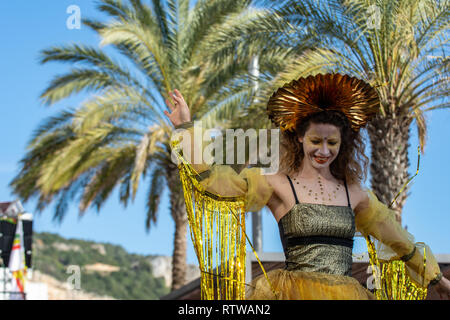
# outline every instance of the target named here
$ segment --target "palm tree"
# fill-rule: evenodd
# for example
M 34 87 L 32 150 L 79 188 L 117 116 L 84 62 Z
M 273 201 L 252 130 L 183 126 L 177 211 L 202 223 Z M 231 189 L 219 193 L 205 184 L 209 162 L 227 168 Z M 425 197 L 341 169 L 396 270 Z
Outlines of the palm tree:
M 183 195 L 176 165 L 171 161 L 170 142 L 171 129 L 163 113 L 167 108 L 164 101 L 175 87 L 181 91 L 191 109 L 193 120 L 199 119 L 211 125 L 224 118 L 224 125 L 240 118 L 237 109 L 253 94 L 248 84 L 247 67 L 254 51 L 268 52 L 267 57 L 261 57 L 261 72 L 270 71 L 283 64 L 283 57 L 288 55 L 289 50 L 276 49 L 279 54 L 271 53 L 265 33 L 285 29 L 284 23 L 267 10 L 252 8 L 249 1 L 198 0 L 192 8 L 188 0 L 152 1 L 150 6 L 134 0 L 127 5 L 118 0 L 102 0 L 97 8 L 114 19 L 106 23 L 84 18 L 83 23 L 99 34 L 102 45 L 110 45 L 120 53 L 126 64 L 116 60 L 104 51 L 95 47 L 75 44 L 53 47 L 42 51 L 40 63 L 65 62 L 77 65 L 66 74 L 56 76 L 41 95 L 43 103 L 51 105 L 83 90 L 96 93 L 78 107 L 64 110 L 44 121 L 35 131 L 29 143 L 27 153 L 21 161 L 21 170 L 11 183 L 14 192 L 25 201 L 37 197 L 37 210 L 41 211 L 52 203 L 56 203 L 54 219 L 60 221 L 65 218 L 69 202 L 78 202 L 81 216 L 90 206 L 99 210 L 117 186 L 121 203 L 126 207 L 130 199 L 134 200 L 141 179 L 148 178 L 146 230 L 157 220 L 162 190 L 166 185 L 170 193 L 170 212 L 175 224 L 172 278 L 172 289 L 176 289 L 185 283 L 187 220 Z M 255 41 L 243 41 L 253 34 Z
M 323 45 L 333 51 L 327 66 L 329 71 L 346 73 L 363 79 L 377 87 L 381 102 L 381 113 L 367 126 L 371 144 L 371 184 L 374 192 L 381 201 L 388 204 L 409 179 L 408 169 L 409 165 L 408 150 L 411 126 L 414 121 L 417 127 L 422 154 L 425 146 L 427 127 L 425 112 L 450 106 L 447 97 L 449 90 L 449 62 L 445 55 L 448 44 L 448 37 L 450 5 L 448 0 L 408 0 L 402 1 L 380 0 L 341 0 L 320 1 L 306 0 L 301 2 L 288 0 L 279 5 L 278 12 L 292 23 L 306 28 L 316 35 Z M 393 207 L 400 213 L 397 219 L 401 220 L 401 211 L 408 195 L 402 192 Z M 323 57 L 319 57 L 320 63 L 323 63 Z

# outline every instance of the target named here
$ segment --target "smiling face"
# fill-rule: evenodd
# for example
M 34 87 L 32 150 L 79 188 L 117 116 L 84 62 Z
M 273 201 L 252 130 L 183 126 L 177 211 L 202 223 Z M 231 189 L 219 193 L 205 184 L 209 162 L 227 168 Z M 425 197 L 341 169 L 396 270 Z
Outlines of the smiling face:
M 322 169 L 329 166 L 335 160 L 339 153 L 341 142 L 341 136 L 339 128 L 331 124 L 322 124 L 310 123 L 310 124 L 303 137 L 298 138 L 303 145 L 304 156 L 304 161 L 308 161 L 311 166 L 317 169 Z

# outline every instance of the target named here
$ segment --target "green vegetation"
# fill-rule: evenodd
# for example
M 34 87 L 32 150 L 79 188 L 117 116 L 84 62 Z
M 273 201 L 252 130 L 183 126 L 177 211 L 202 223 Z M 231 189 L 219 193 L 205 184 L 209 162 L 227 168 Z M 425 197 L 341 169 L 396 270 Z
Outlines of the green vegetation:
M 150 262 L 153 257 L 127 253 L 121 246 L 74 239 L 65 239 L 58 235 L 49 233 L 34 233 L 33 248 L 33 269 L 49 275 L 65 283 L 72 274 L 67 272 L 69 265 L 78 265 L 81 269 L 81 289 L 87 292 L 91 292 L 100 295 L 106 295 L 118 299 L 157 299 L 169 292 L 163 278 L 154 277 Z M 99 263 L 119 267 L 120 270 L 112 272 L 103 272 L 86 270 L 85 266 L 94 264 Z

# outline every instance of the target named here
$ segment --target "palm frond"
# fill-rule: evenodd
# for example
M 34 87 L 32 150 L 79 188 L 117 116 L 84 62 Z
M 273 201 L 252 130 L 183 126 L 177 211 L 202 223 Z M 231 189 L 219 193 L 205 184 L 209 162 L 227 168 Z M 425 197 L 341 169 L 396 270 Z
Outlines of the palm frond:
M 158 210 L 160 204 L 164 182 L 165 178 L 163 170 L 161 167 L 158 167 L 153 170 L 151 174 L 151 178 L 148 191 L 147 199 L 147 203 L 146 208 L 147 206 L 146 221 L 145 226 L 147 233 L 150 229 L 152 223 L 156 223 Z
M 99 210 L 114 188 L 116 186 L 124 182 L 121 180 L 125 177 L 129 176 L 129 169 L 133 161 L 135 153 L 135 147 L 132 145 L 126 145 L 121 148 L 109 149 L 105 149 L 101 150 L 108 155 L 103 161 L 100 161 L 98 166 L 93 169 L 88 182 L 83 187 L 83 192 L 79 204 L 80 214 L 83 214 L 88 207 L 95 204 L 96 209 Z
M 119 82 L 108 73 L 89 69 L 72 69 L 68 74 L 60 76 L 54 78 L 49 85 L 40 96 L 43 104 L 51 105 L 61 100 L 84 90 L 88 92 L 92 92 L 112 86 L 116 85 L 119 86 Z
M 157 143 L 161 142 L 164 138 L 164 128 L 157 126 L 152 126 L 149 130 L 143 137 L 136 149 L 136 155 L 132 171 L 131 178 L 132 196 L 134 200 L 139 184 L 140 177 L 142 176 L 149 158 L 152 155 L 158 151 Z

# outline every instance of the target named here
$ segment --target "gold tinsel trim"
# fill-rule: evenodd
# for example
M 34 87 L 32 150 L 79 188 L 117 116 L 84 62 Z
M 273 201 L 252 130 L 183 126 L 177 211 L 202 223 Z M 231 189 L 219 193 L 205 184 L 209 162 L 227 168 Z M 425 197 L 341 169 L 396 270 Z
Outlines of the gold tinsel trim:
M 427 295 L 427 288 L 416 284 L 412 282 L 407 273 L 405 264 L 403 261 L 397 260 L 386 262 L 379 261 L 374 244 L 368 236 L 366 240 L 368 248 L 369 258 L 374 278 L 375 295 L 378 300 L 424 300 Z M 424 271 L 426 266 L 426 253 L 424 248 Z
M 189 163 L 176 152 L 179 162 L 180 177 L 183 188 L 191 237 L 199 264 L 201 283 L 201 300 L 245 300 L 246 240 L 247 240 L 272 290 L 272 285 L 245 231 L 245 197 L 223 197 L 207 192 L 197 180 L 198 175 Z M 175 141 L 172 146 L 176 151 L 179 143 Z
M 412 282 L 406 271 L 406 266 L 404 262 L 400 260 L 396 260 L 387 262 L 382 262 L 378 259 L 375 246 L 370 237 L 366 237 L 367 244 L 370 263 L 372 267 L 373 274 L 375 281 L 375 294 L 378 300 L 424 300 L 427 295 L 427 288 L 423 286 L 420 286 Z M 403 191 L 405 188 L 419 172 L 420 160 L 420 149 L 418 146 L 418 156 L 416 174 L 406 182 L 390 204 L 389 207 L 391 207 L 397 198 Z M 425 247 L 424 249 L 423 255 L 424 259 L 424 265 L 422 279 L 425 279 L 426 259 Z

